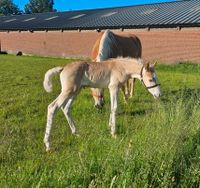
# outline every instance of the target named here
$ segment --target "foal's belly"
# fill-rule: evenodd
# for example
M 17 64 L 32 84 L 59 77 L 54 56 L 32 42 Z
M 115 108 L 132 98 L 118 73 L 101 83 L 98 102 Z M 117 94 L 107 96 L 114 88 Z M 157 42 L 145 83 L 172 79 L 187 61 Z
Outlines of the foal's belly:
M 81 83 L 82 86 L 86 86 L 96 88 L 104 88 L 108 87 L 110 80 L 109 78 L 103 78 L 99 79 L 93 78 L 84 77 L 84 78 Z

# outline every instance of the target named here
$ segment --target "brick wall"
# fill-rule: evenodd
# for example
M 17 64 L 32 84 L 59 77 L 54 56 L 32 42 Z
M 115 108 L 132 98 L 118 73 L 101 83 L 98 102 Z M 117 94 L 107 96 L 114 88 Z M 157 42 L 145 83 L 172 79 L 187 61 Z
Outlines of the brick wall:
M 30 32 L 0 32 L 1 50 L 10 53 L 16 53 L 21 50 L 25 54 L 29 54 L 45 56 L 51 56 L 74 57 L 86 57 L 90 56 L 91 51 L 94 44 L 99 34 L 94 31 L 84 31 L 80 32 L 76 31 L 48 31 L 50 32 L 42 31 L 37 31 L 32 33 Z M 139 37 L 142 43 L 143 51 L 143 57 L 150 60 L 158 60 L 169 63 L 172 62 L 176 62 L 182 60 L 186 61 L 188 60 L 200 62 L 200 28 L 189 28 L 187 29 L 181 29 L 180 31 L 175 29 L 153 29 L 149 31 L 145 30 L 126 30 L 122 32 L 115 30 L 116 33 L 133 33 Z

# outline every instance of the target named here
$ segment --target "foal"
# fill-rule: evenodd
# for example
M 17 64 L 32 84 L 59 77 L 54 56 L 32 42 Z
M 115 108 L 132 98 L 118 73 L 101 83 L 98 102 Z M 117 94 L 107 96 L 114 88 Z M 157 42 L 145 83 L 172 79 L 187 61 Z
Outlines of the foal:
M 154 64 L 143 64 L 141 59 L 120 58 L 118 59 L 111 59 L 100 63 L 96 62 L 92 63 L 84 62 L 75 62 L 67 65 L 63 67 L 56 67 L 51 69 L 46 72 L 44 80 L 44 87 L 47 92 L 50 92 L 52 89 L 52 78 L 54 74 L 60 73 L 60 80 L 62 88 L 59 95 L 48 107 L 47 121 L 44 142 L 46 146 L 46 151 L 50 150 L 50 146 L 49 139 L 54 115 L 56 111 L 60 108 L 62 109 L 65 115 L 72 132 L 72 134 L 76 134 L 76 129 L 70 113 L 70 108 L 73 101 L 75 97 L 83 86 L 86 86 L 96 88 L 104 88 L 108 87 L 110 93 L 111 109 L 109 123 L 111 130 L 111 135 L 115 138 L 116 128 L 116 113 L 118 101 L 118 93 L 119 89 L 127 80 L 131 78 L 135 78 L 139 79 L 151 94 L 156 98 L 157 98 L 161 95 L 160 91 L 160 87 L 157 81 L 157 77 L 154 68 Z

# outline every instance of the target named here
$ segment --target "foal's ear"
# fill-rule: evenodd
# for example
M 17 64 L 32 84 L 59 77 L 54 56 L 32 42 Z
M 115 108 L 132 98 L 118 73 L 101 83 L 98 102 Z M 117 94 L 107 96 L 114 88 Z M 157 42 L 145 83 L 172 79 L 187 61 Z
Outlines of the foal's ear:
M 154 69 L 157 64 L 157 61 L 154 61 L 154 62 L 150 64 L 150 68 L 153 68 Z
M 153 65 L 154 68 L 158 63 L 157 61 L 156 61 L 154 61 L 152 65 Z
M 150 63 L 149 62 L 145 62 L 144 66 L 147 71 L 151 70 L 150 69 Z

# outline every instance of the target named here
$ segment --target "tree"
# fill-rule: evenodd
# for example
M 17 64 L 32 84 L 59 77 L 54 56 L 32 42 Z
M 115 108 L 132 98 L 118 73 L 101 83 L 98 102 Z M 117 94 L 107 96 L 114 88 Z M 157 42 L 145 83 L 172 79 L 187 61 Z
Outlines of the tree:
M 3 15 L 1 14 L 6 15 L 16 14 L 20 14 L 22 13 L 17 6 L 17 5 L 14 4 L 12 0 L 0 0 L 0 15 Z
M 29 3 L 25 5 L 25 13 L 29 14 L 34 13 L 50 12 L 56 11 L 53 9 L 54 1 L 52 0 L 29 0 Z

